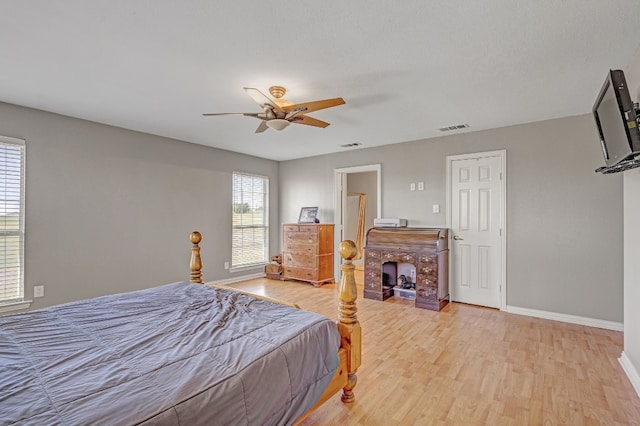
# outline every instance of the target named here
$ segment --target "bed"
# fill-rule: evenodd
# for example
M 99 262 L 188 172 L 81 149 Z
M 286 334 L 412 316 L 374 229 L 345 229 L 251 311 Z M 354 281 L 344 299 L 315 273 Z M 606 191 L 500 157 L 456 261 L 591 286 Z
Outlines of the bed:
M 341 242 L 340 251 L 345 259 L 339 290 L 339 319 L 336 324 L 327 318 L 268 298 L 258 297 L 230 289 L 203 285 L 199 233 L 192 232 L 191 280 L 149 289 L 79 301 L 28 312 L 0 317 L 0 425 L 111 424 L 124 425 L 296 424 L 333 395 L 341 391 L 341 399 L 346 403 L 354 401 L 355 373 L 360 364 L 360 328 L 356 314 L 356 290 L 351 260 L 356 252 L 352 242 Z

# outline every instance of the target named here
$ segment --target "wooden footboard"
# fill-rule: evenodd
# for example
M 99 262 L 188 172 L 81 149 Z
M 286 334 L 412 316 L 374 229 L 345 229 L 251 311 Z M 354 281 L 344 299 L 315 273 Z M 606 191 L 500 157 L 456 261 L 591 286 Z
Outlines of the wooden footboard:
M 357 290 L 354 273 L 355 267 L 352 263 L 352 259 L 357 255 L 357 249 L 354 241 L 346 240 L 339 245 L 339 253 L 345 259 L 341 267 L 342 272 L 338 290 L 339 294 L 339 319 L 336 323 L 341 337 L 341 342 L 338 354 L 340 362 L 338 368 L 331 381 L 317 403 L 295 423 L 299 423 L 331 397 L 342 389 L 341 398 L 343 402 L 349 403 L 355 400 L 353 390 L 357 382 L 356 372 L 361 364 L 361 328 L 357 316 Z M 202 263 L 199 244 L 202 238 L 200 232 L 191 232 L 190 240 L 193 244 L 190 264 L 191 274 L 191 282 L 202 284 Z M 243 292 L 255 297 L 299 308 L 297 305 L 249 293 Z M 239 290 L 226 287 L 218 287 L 230 290 Z
M 331 397 L 342 389 L 341 398 L 344 403 L 352 403 L 355 399 L 353 390 L 357 382 L 356 372 L 361 364 L 361 328 L 357 316 L 357 308 L 356 304 L 357 294 L 354 271 L 355 267 L 352 263 L 352 259 L 357 255 L 357 248 L 354 242 L 350 240 L 344 240 L 339 247 L 339 252 L 345 261 L 341 266 L 341 277 L 339 287 L 339 318 L 337 326 L 341 336 L 341 345 L 338 353 L 340 361 L 339 366 L 332 380 L 327 387 L 324 393 L 316 404 L 295 423 L 298 424 Z

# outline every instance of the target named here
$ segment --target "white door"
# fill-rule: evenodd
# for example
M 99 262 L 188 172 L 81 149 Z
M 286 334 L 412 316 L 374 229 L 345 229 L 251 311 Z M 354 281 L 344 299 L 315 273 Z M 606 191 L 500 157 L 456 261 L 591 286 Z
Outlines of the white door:
M 475 157 L 467 156 L 450 157 L 449 170 L 451 215 L 450 219 L 451 229 L 452 270 L 451 293 L 454 301 L 497 308 L 501 308 L 502 299 L 503 255 L 503 240 L 502 236 L 504 203 L 503 185 L 502 181 L 504 152 L 479 154 Z

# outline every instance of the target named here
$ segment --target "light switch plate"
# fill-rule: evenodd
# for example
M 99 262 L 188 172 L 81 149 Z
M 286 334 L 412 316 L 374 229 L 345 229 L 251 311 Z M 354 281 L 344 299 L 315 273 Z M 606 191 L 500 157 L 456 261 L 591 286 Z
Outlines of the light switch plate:
M 433 204 L 432 209 L 433 213 L 439 213 L 440 209 L 440 208 L 439 204 Z
M 410 191 L 415 191 L 416 187 L 415 183 L 411 183 L 410 186 Z
M 418 189 L 419 191 L 423 191 L 424 189 L 424 182 L 418 182 Z

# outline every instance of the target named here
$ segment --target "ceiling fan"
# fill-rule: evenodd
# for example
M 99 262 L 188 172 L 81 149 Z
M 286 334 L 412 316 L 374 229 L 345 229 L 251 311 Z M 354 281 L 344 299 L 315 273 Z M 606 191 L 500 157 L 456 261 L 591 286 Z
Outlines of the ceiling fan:
M 344 98 L 335 98 L 296 104 L 282 98 L 286 92 L 285 88 L 281 86 L 270 86 L 269 91 L 273 98 L 267 96 L 255 88 L 244 87 L 245 92 L 255 100 L 264 111 L 260 113 L 206 113 L 202 116 L 240 115 L 258 118 L 262 121 L 254 133 L 260 133 L 270 128 L 280 131 L 286 128 L 292 123 L 301 124 L 323 128 L 328 127 L 330 123 L 316 119 L 305 114 L 315 111 L 345 104 Z

